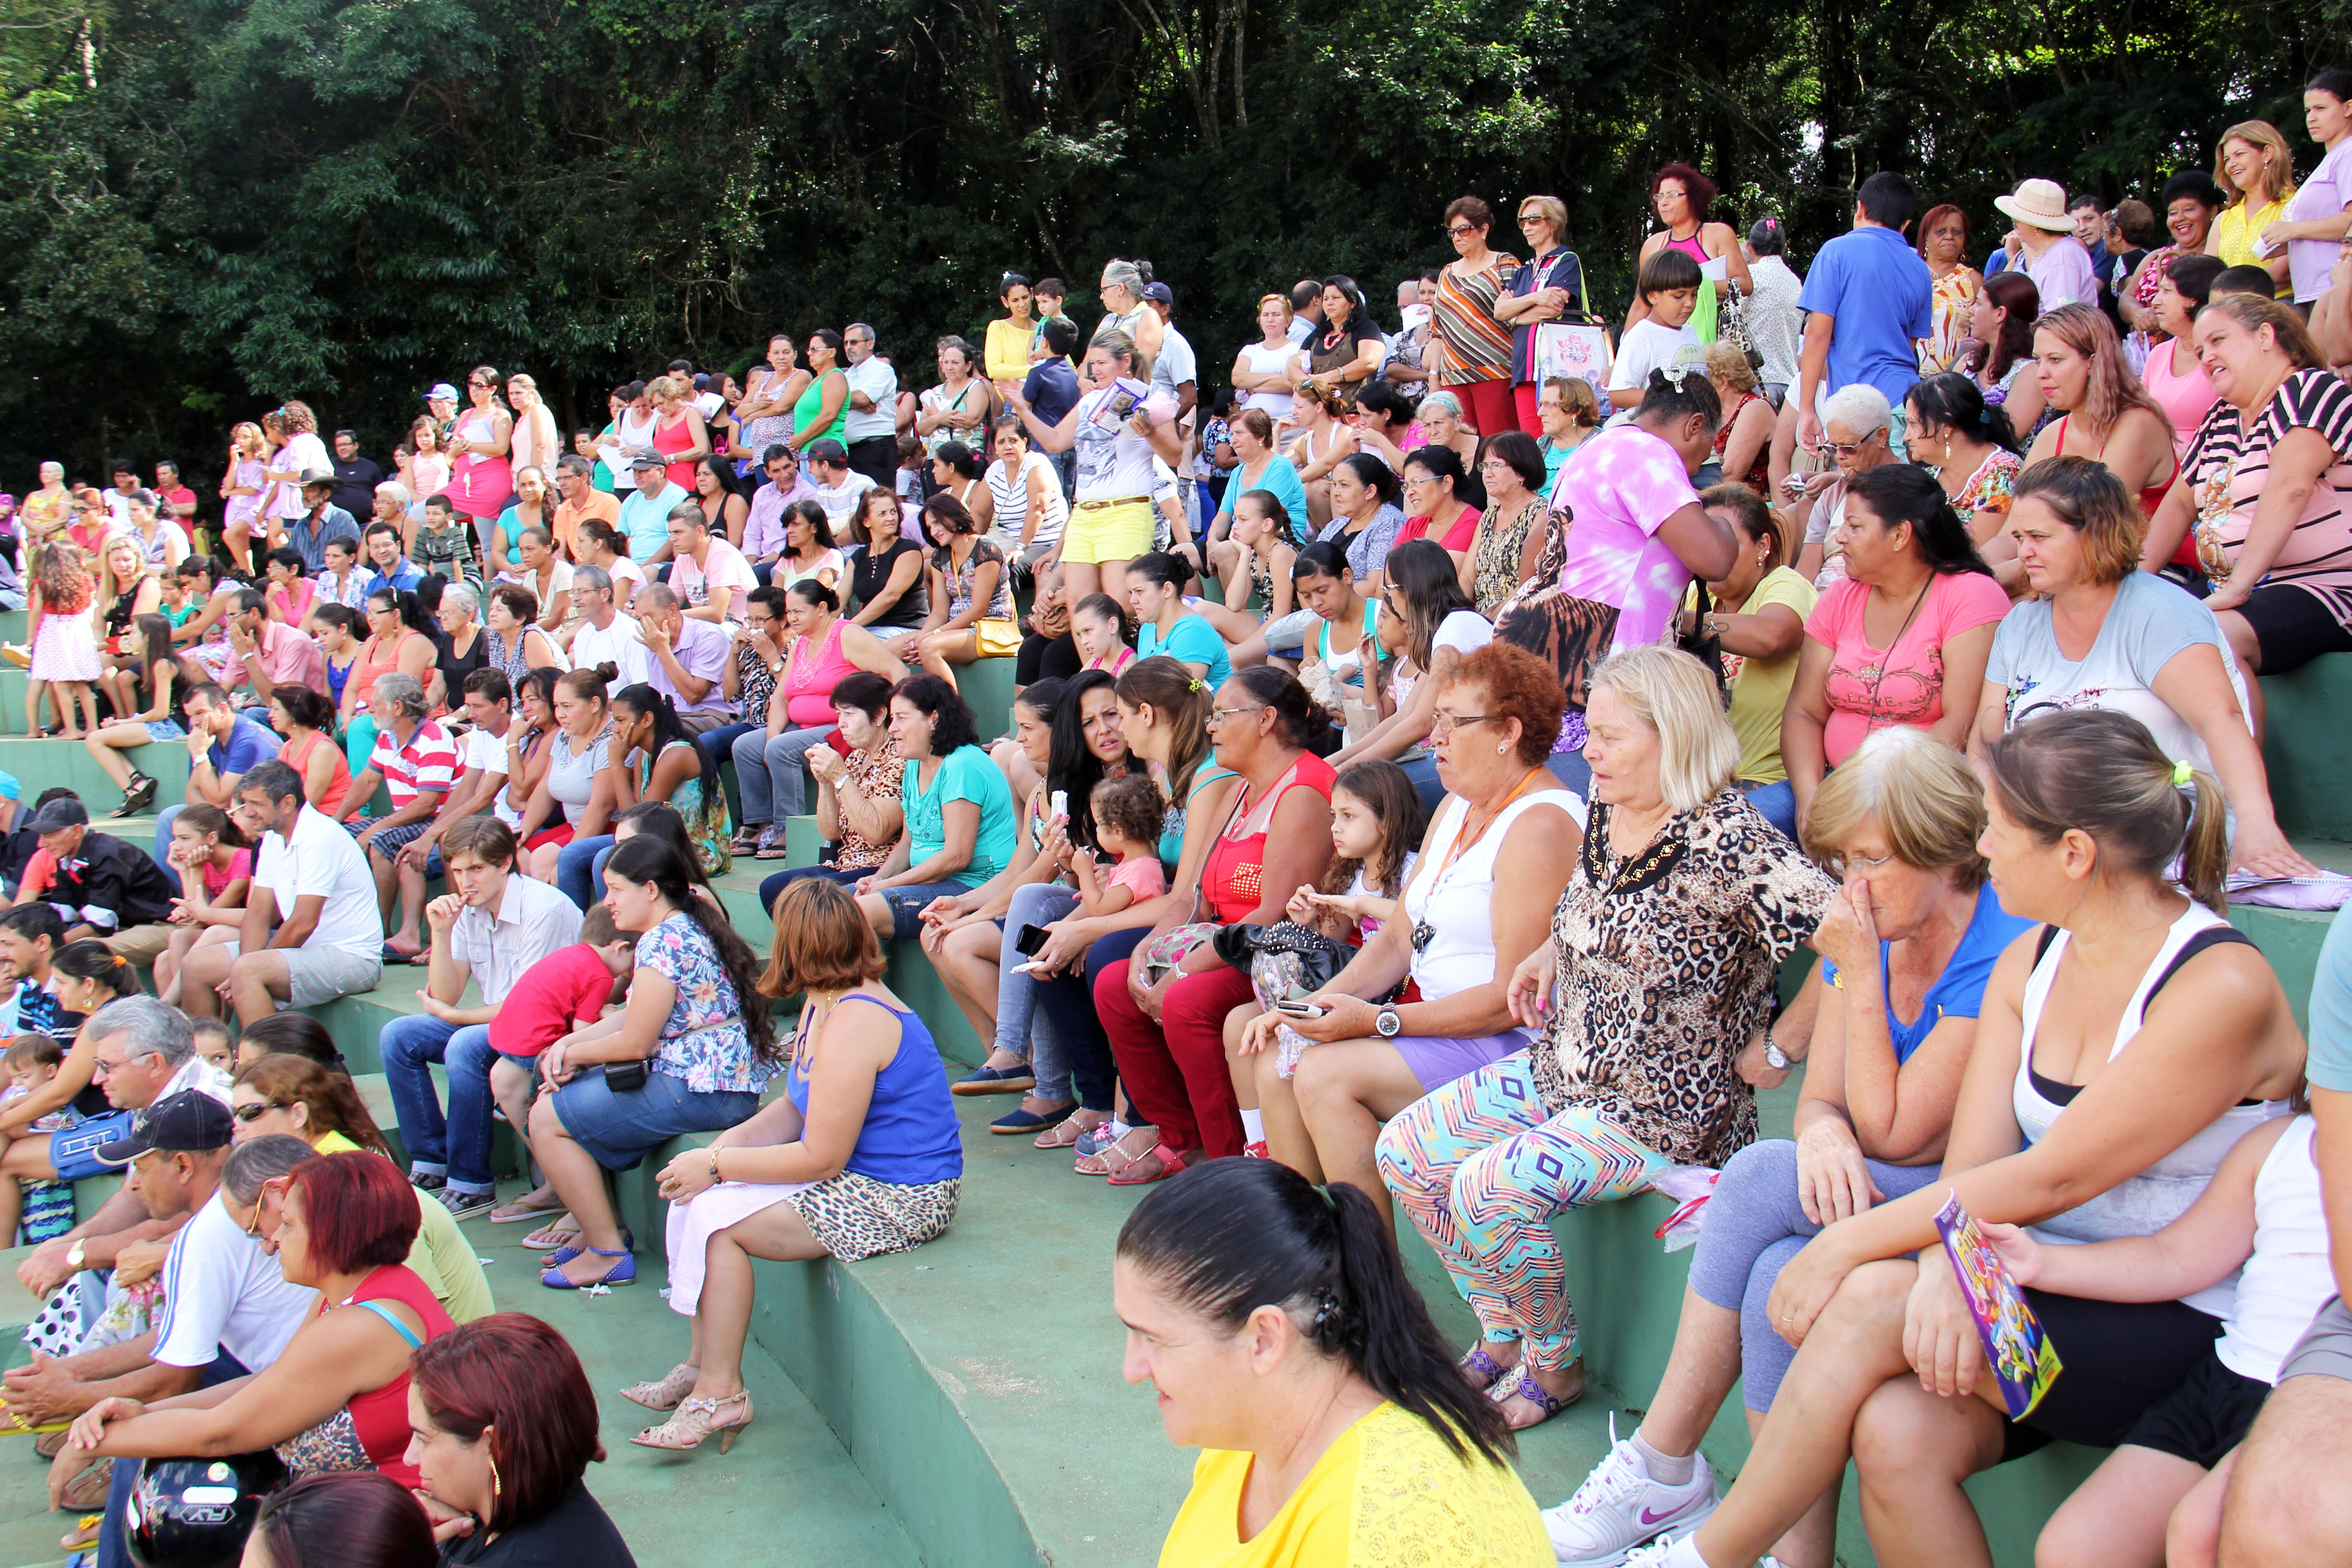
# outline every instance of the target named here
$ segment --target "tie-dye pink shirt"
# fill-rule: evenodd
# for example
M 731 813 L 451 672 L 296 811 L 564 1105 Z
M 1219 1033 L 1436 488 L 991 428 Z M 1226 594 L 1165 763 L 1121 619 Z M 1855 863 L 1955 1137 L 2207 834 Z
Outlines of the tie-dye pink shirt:
M 1699 501 L 1682 458 L 1666 442 L 1636 425 L 1606 428 L 1571 452 L 1554 483 L 1549 505 L 1572 516 L 1559 585 L 1563 593 L 1618 608 L 1612 647 L 1623 648 L 1657 643 L 1692 579 L 1692 572 L 1656 534 L 1669 516 Z

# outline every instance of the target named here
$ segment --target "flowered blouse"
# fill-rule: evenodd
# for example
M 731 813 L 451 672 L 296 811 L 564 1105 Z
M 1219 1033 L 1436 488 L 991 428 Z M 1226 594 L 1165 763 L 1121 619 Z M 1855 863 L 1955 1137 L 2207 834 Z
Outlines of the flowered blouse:
M 1728 788 L 1696 812 L 1673 815 L 1648 847 L 1621 861 L 1608 852 L 1609 806 L 1592 804 L 1578 863 L 1554 915 L 1552 931 L 1558 981 L 1548 1025 L 1530 1048 L 1535 1082 L 1549 1113 L 1581 1105 L 1602 1113 L 1639 1141 L 1677 1163 L 1719 1166 L 1758 1136 L 1755 1093 L 1735 1071 L 1735 1056 L 1769 1021 L 1780 965 L 1813 933 L 1839 886 L 1754 810 L 1737 789 Z
M 1006 559 L 1004 549 L 992 538 L 982 536 L 976 539 L 971 551 L 961 570 L 954 564 L 951 546 L 935 546 L 930 553 L 930 565 L 946 582 L 950 599 L 948 617 L 951 619 L 967 612 L 972 604 L 978 570 L 982 564 L 992 562 L 1000 566 L 989 606 L 983 611 L 982 619 L 1011 620 L 1013 616 L 1010 570 L 1003 570 Z
M 2011 509 L 2014 483 L 2022 465 L 2020 456 L 1996 447 L 1970 477 L 1963 490 L 1953 499 L 1954 509 L 1966 520 L 1979 511 L 1990 511 L 2006 515 Z
M 727 799 L 714 770 L 678 784 L 667 801 L 679 813 L 705 876 L 719 876 L 732 869 L 731 819 Z M 637 789 L 640 800 L 650 799 L 653 758 L 640 756 L 637 760 Z M 672 741 L 663 750 L 693 745 L 687 741 Z
M 675 985 L 676 998 L 658 1040 L 650 1070 L 684 1080 L 689 1091 L 701 1093 L 761 1092 L 773 1070 L 754 1055 L 737 990 L 709 936 L 688 915 L 675 913 L 636 940 L 635 965 L 653 970 Z

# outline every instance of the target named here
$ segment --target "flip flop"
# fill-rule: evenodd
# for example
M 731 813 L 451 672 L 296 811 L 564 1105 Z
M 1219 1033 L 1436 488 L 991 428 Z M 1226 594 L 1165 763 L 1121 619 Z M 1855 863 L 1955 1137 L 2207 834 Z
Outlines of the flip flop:
M 544 1216 L 560 1216 L 567 1211 L 562 1204 L 524 1207 L 520 1198 L 501 1205 L 492 1210 L 488 1217 L 489 1222 L 495 1224 L 509 1224 L 528 1221 Z
M 572 1245 L 580 1239 L 582 1228 L 577 1223 L 564 1224 L 558 1219 L 524 1237 L 520 1244 L 528 1249 L 545 1251 L 558 1250 Z

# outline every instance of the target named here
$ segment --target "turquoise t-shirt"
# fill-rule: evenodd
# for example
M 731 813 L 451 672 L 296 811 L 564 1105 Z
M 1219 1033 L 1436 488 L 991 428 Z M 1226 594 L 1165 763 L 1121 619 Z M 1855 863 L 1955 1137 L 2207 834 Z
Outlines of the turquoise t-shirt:
M 1222 636 L 1203 616 L 1188 613 L 1179 619 L 1162 644 L 1156 622 L 1147 622 L 1139 629 L 1137 646 L 1139 659 L 1162 653 L 1188 664 L 1202 664 L 1207 667 L 1204 678 L 1213 693 L 1231 674 L 1230 653 Z
M 1310 527 L 1306 493 L 1297 469 L 1286 456 L 1277 454 L 1272 456 L 1254 485 L 1243 485 L 1238 468 L 1228 485 L 1220 507 L 1221 515 L 1233 516 L 1237 499 L 1251 489 L 1263 489 L 1274 495 L 1286 509 L 1291 521 L 1292 536 L 1288 542 L 1297 544 L 1309 537 Z
M 910 760 L 902 765 L 901 802 L 910 842 L 911 865 L 919 865 L 945 848 L 943 807 L 950 800 L 971 801 L 980 807 L 981 818 L 970 863 L 952 879 L 976 887 L 1004 871 L 1016 847 L 1017 815 L 1009 783 L 982 748 L 968 744 L 940 761 L 927 791 L 917 791 L 917 763 Z
M 2317 963 L 2309 1005 L 2309 1048 L 2306 1073 L 2313 1086 L 2336 1092 L 2352 1092 L 2352 905 L 2347 905 L 2333 918 Z

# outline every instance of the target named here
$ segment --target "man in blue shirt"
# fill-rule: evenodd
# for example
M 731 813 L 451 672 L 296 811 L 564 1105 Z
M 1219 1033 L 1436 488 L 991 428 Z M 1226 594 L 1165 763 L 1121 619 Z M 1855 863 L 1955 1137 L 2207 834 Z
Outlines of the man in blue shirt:
M 1916 194 L 1906 178 L 1883 171 L 1864 182 L 1858 194 L 1851 232 L 1824 245 L 1808 272 L 1797 304 L 1808 313 L 1800 360 L 1798 444 L 1816 449 L 1822 437 L 1820 404 L 1832 392 L 1856 383 L 1868 383 L 1885 394 L 1892 410 L 1889 447 L 1897 461 L 1906 460 L 1905 396 L 1917 378 L 1917 342 L 1932 335 L 1932 274 L 1903 234 L 1917 212 Z
M 379 522 L 370 525 L 363 536 L 364 553 L 372 569 L 363 586 L 364 592 L 371 595 L 383 589 L 415 592 L 422 581 L 424 573 L 404 556 L 400 532 L 389 523 Z
M 208 683 L 190 686 L 184 700 L 184 718 L 189 728 L 190 772 L 184 803 L 206 803 L 227 810 L 234 801 L 240 778 L 254 767 L 275 758 L 285 741 L 264 724 L 239 712 L 221 686 Z M 153 857 L 176 879 L 177 870 L 169 860 L 172 828 L 183 806 L 170 805 L 159 814 Z
M 685 490 L 667 479 L 667 464 L 657 456 L 639 456 L 631 465 L 635 488 L 620 503 L 619 528 L 627 541 L 632 559 L 641 566 L 669 560 L 671 555 L 667 519 L 672 508 L 691 499 Z
M 339 482 L 332 471 L 313 469 L 302 475 L 301 488 L 308 511 L 286 521 L 287 543 L 303 558 L 305 577 L 315 577 L 325 570 L 324 548 L 330 539 L 343 538 L 357 544 L 361 533 L 351 513 L 333 502 Z

